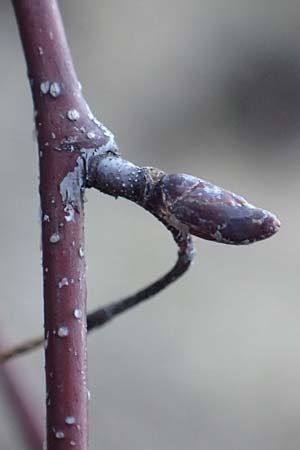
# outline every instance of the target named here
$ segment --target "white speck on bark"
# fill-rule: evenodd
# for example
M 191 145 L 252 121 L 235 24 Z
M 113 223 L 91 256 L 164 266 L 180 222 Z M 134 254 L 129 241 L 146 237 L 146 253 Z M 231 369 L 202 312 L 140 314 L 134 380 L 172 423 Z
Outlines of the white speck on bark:
M 73 313 L 75 318 L 78 319 L 80 319 L 82 316 L 82 311 L 80 309 L 76 308 Z
M 64 209 L 64 210 L 66 213 L 65 220 L 68 222 L 74 222 L 75 224 L 75 211 L 73 206 L 71 205 L 73 204 L 68 204 Z
M 61 92 L 61 89 L 59 83 L 55 82 L 52 82 L 50 85 L 50 91 L 49 91 L 51 96 L 55 98 L 59 96 Z
M 65 286 L 68 286 L 69 284 L 68 278 L 66 277 L 62 278 L 58 283 L 58 285 L 59 289 L 60 289 Z
M 56 232 L 54 233 L 50 236 L 50 240 L 49 238 L 50 243 L 55 243 L 59 242 L 61 238 L 59 234 L 59 233 Z
M 90 132 L 87 133 L 87 138 L 89 139 L 93 139 L 97 136 L 96 135 L 95 133 L 90 131 Z
M 63 431 L 56 431 L 55 433 L 55 437 L 58 439 L 62 439 L 66 436 L 65 435 Z
M 74 416 L 67 416 L 65 419 L 65 423 L 69 425 L 75 424 L 76 420 Z
M 80 113 L 75 109 L 71 109 L 67 111 L 67 118 L 71 121 L 77 121 L 80 117 Z
M 63 338 L 69 335 L 69 331 L 68 327 L 64 326 L 62 326 L 58 328 L 58 332 L 57 333 L 59 337 Z
M 40 84 L 40 88 L 41 92 L 45 95 L 49 92 L 50 87 L 50 83 L 49 81 L 45 81 Z

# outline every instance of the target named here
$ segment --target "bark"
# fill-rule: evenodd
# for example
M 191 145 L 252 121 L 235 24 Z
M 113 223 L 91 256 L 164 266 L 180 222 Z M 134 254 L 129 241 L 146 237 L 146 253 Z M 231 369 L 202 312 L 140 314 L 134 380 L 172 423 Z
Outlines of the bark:
M 86 319 L 86 292 L 84 246 L 84 210 L 85 160 L 90 149 L 104 149 L 111 144 L 113 137 L 92 115 L 81 93 L 81 88 L 76 76 L 56 0 L 14 0 L 13 3 L 26 59 L 28 74 L 34 103 L 36 127 L 38 138 L 40 175 L 40 191 L 42 218 L 42 239 L 44 286 L 46 383 L 47 393 L 47 450 L 65 449 L 67 445 L 75 446 L 79 450 L 86 450 L 88 438 L 87 425 L 88 392 L 87 384 Z

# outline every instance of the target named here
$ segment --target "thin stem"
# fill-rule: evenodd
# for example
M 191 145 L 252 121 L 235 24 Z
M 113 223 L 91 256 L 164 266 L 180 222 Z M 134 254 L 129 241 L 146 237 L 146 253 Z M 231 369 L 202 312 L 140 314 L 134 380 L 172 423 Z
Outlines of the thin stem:
M 186 235 L 172 228 L 169 228 L 178 246 L 178 257 L 176 263 L 170 271 L 156 281 L 140 291 L 130 296 L 102 307 L 92 312 L 87 315 L 87 327 L 89 332 L 104 325 L 109 321 L 118 315 L 129 310 L 131 308 L 152 297 L 164 289 L 170 284 L 174 282 L 186 272 L 192 262 L 195 253 L 191 237 L 190 235 Z M 41 346 L 45 340 L 41 337 L 39 337 L 22 343 L 0 354 L 0 364 L 14 357 L 31 351 Z
M 142 290 L 132 295 L 121 300 L 107 305 L 89 314 L 87 318 L 88 330 L 89 332 L 95 328 L 102 326 L 107 322 L 116 316 L 131 309 L 131 308 L 152 297 L 165 288 L 170 284 L 175 281 L 186 272 L 192 262 L 194 254 L 194 250 L 191 237 L 190 235 L 184 235 L 173 228 L 171 231 L 175 240 L 179 247 L 178 258 L 175 265 L 169 272 L 159 279 Z
M 40 337 L 33 338 L 25 341 L 1 352 L 0 357 L 0 363 L 3 363 L 17 356 L 30 352 L 35 349 L 39 348 L 45 341 L 44 337 L 42 336 L 38 336 Z

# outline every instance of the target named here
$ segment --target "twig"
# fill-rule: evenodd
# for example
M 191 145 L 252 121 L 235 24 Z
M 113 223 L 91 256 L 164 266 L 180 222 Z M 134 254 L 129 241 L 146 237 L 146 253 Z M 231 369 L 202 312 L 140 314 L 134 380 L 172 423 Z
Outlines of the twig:
M 3 363 L 15 357 L 32 351 L 40 347 L 45 341 L 44 337 L 40 336 L 39 337 L 33 338 L 25 341 L 12 347 L 5 350 L 3 351 L 2 349 L 0 356 L 0 363 Z
M 100 155 L 95 155 L 87 160 L 87 187 L 95 188 L 102 192 L 115 197 L 122 196 L 138 204 L 148 211 L 165 224 L 190 234 L 209 240 L 225 244 L 238 245 L 245 245 L 265 239 L 275 234 L 280 226 L 279 220 L 270 212 L 252 205 L 242 197 L 209 182 L 191 175 L 179 173 L 167 174 L 160 169 L 152 167 L 140 167 L 124 159 L 113 151 Z
M 178 278 L 188 269 L 193 257 L 193 248 L 190 233 L 211 240 L 228 244 L 242 245 L 268 238 L 278 231 L 280 224 L 277 218 L 271 213 L 247 203 L 245 199 L 205 181 L 189 175 L 183 174 L 166 175 L 162 170 L 151 167 L 139 167 L 124 159 L 115 151 L 109 151 L 102 154 L 97 154 L 87 157 L 86 187 L 95 188 L 114 197 L 122 196 L 138 204 L 151 213 L 170 230 L 179 248 L 178 259 L 174 267 L 164 276 L 144 289 L 129 297 L 107 305 L 87 315 L 87 325 L 88 331 L 103 325 L 114 317 L 156 294 Z M 24 353 L 40 346 L 43 341 L 42 337 L 19 345 L 0 355 L 0 363 L 5 361 L 18 354 Z
M 192 242 L 191 236 L 183 233 L 173 228 L 168 227 L 174 238 L 178 246 L 178 257 L 175 265 L 167 274 L 140 291 L 130 296 L 102 307 L 92 312 L 87 315 L 87 327 L 89 332 L 104 325 L 116 316 L 128 310 L 155 295 L 165 288 L 170 284 L 174 282 L 186 272 L 192 262 L 195 253 Z M 14 357 L 31 351 L 40 347 L 45 341 L 43 337 L 39 337 L 24 342 L 0 354 L 0 363 L 3 363 Z M 81 318 L 80 310 L 73 312 Z
M 177 261 L 173 268 L 165 275 L 152 284 L 133 295 L 116 302 L 107 305 L 89 314 L 87 318 L 88 330 L 89 332 L 97 327 L 102 326 L 107 322 L 116 316 L 128 310 L 155 295 L 184 274 L 189 267 L 194 257 L 194 248 L 193 248 L 191 236 L 183 234 L 177 230 L 173 229 L 171 231 L 176 242 L 179 248 Z

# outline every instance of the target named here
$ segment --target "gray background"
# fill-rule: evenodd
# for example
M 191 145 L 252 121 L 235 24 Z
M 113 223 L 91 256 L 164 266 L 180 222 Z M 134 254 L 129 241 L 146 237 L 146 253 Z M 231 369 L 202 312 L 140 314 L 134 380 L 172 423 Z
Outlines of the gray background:
M 282 229 L 273 239 L 247 247 L 233 247 L 196 240 L 198 256 L 192 268 L 184 278 L 148 303 L 125 315 L 89 338 L 89 381 L 91 393 L 91 449 L 121 450 L 298 450 L 300 443 L 300 366 L 299 243 L 300 45 L 300 4 L 296 1 L 187 0 L 183 2 L 162 0 L 98 1 L 63 0 L 61 7 L 78 74 L 91 107 L 95 113 L 116 135 L 122 154 L 138 164 L 158 166 L 168 172 L 188 172 L 219 184 L 276 213 L 282 221 Z M 0 31 L 1 217 L 0 228 L 1 328 L 11 342 L 42 333 L 42 304 L 37 151 L 33 135 L 32 107 L 23 57 L 10 2 L 1 2 Z M 177 250 L 167 232 L 148 214 L 129 202 L 89 192 L 86 214 L 89 308 L 117 299 L 142 287 L 168 269 L 174 262 Z M 43 354 L 38 352 L 15 362 L 37 413 L 43 409 Z M 0 447 L 9 450 L 22 447 L 19 428 L 2 393 L 0 411 Z

